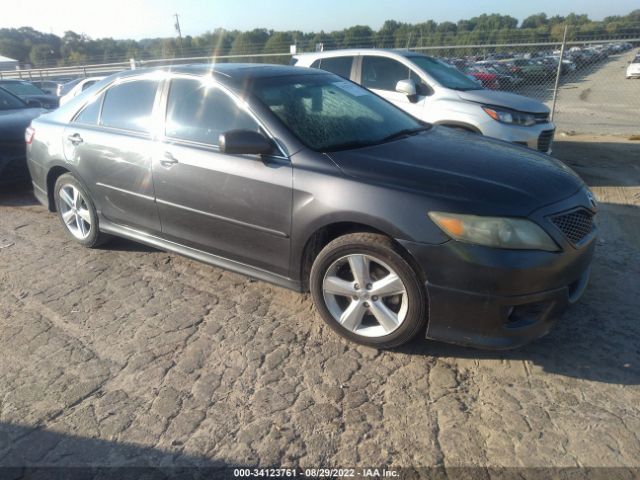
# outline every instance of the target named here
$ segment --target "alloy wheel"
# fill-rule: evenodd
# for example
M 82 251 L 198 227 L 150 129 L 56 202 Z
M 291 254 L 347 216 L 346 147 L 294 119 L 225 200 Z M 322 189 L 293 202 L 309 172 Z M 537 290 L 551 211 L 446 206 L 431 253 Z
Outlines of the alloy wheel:
M 74 237 L 80 240 L 84 240 L 90 235 L 92 226 L 89 208 L 86 200 L 78 188 L 70 184 L 64 184 L 58 191 L 59 202 L 58 202 L 62 219 L 68 229 Z
M 335 320 L 348 330 L 358 335 L 369 337 L 382 337 L 396 331 L 406 318 L 408 307 L 408 299 L 406 288 L 399 275 L 388 265 L 372 256 L 364 254 L 350 254 L 333 262 L 327 270 L 323 280 L 323 296 L 328 309 Z

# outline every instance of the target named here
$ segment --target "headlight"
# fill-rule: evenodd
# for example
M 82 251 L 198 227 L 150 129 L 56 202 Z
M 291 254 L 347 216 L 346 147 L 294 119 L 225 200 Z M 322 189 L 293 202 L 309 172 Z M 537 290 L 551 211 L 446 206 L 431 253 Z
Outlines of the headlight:
M 532 114 L 505 109 L 501 109 L 493 107 L 483 106 L 482 109 L 493 119 L 502 123 L 526 126 L 534 125 L 536 122 L 535 116 Z
M 526 249 L 550 251 L 559 251 L 558 247 L 548 234 L 534 222 L 525 219 L 492 217 L 446 213 L 442 212 L 429 212 L 428 216 L 449 236 L 459 241 L 491 247 L 509 249 Z

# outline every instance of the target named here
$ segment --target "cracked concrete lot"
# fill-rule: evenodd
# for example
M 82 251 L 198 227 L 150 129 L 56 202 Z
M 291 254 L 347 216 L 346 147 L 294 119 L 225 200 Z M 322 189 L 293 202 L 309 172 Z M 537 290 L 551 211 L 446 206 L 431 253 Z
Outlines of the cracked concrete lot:
M 640 144 L 614 137 L 560 137 L 555 154 L 577 170 L 593 188 L 602 206 L 598 221 L 601 232 L 590 285 L 585 296 L 547 337 L 516 351 L 496 353 L 462 348 L 419 339 L 403 349 L 381 352 L 353 345 L 337 337 L 315 314 L 309 297 L 120 239 L 98 250 L 86 250 L 67 240 L 55 216 L 36 203 L 28 189 L 3 189 L 0 197 L 0 466 L 282 465 L 307 467 L 346 466 L 640 467 Z

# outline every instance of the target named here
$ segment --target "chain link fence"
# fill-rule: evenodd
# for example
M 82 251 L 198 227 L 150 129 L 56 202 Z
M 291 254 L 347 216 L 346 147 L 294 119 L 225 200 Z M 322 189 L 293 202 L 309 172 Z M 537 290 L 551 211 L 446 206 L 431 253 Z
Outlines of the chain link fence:
M 627 69 L 640 52 L 640 38 L 610 39 L 600 37 L 596 40 L 582 40 L 563 43 L 555 42 L 433 46 L 415 46 L 410 49 L 438 58 L 472 78 L 485 88 L 515 93 L 538 99 L 553 109 L 558 132 L 603 134 L 640 135 L 640 78 L 627 78 Z M 0 78 L 20 78 L 36 82 L 51 80 L 61 83 L 76 77 L 106 75 L 127 69 L 177 64 L 223 62 L 289 63 L 291 56 L 283 44 L 280 53 L 253 53 L 249 47 L 243 55 L 187 56 L 143 60 L 137 59 L 121 62 L 21 70 L 0 71 Z M 556 96 L 555 109 L 553 104 L 554 92 Z
M 486 88 L 515 93 L 539 100 L 554 110 L 553 118 L 559 132 L 577 133 L 635 135 L 640 134 L 640 79 L 630 75 L 636 67 L 629 68 L 640 54 L 638 38 L 630 41 L 610 40 L 594 42 L 567 42 L 563 51 L 562 44 L 522 44 L 463 47 L 459 46 L 417 49 L 437 57 L 475 79 Z M 455 53 L 463 49 L 466 53 L 462 55 Z M 556 104 L 552 104 L 556 92 Z

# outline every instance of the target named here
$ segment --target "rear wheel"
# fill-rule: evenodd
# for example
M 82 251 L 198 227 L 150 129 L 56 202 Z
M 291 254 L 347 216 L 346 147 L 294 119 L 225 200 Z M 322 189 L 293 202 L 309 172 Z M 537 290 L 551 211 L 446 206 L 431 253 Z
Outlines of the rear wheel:
M 54 197 L 57 211 L 61 222 L 65 228 L 65 231 L 70 238 L 85 247 L 92 248 L 100 245 L 109 239 L 109 236 L 99 231 L 96 209 L 90 197 L 80 182 L 72 174 L 68 173 L 58 177 L 54 189 Z
M 379 348 L 390 348 L 409 342 L 426 324 L 426 298 L 418 276 L 386 236 L 369 233 L 357 233 L 343 236 L 331 242 L 319 253 L 312 267 L 310 281 L 311 292 L 318 311 L 327 324 L 342 336 L 355 342 Z

